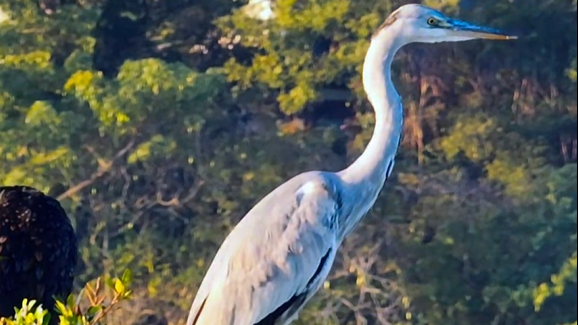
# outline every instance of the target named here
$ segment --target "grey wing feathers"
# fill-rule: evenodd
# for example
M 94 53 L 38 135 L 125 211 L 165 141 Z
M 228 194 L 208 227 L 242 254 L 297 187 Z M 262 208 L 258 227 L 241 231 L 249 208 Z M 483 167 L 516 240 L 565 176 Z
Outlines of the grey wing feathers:
M 335 256 L 336 241 L 333 227 L 340 200 L 336 198 L 334 187 L 325 178 L 309 173 L 299 176 L 282 185 L 259 202 L 235 228 L 227 238 L 218 252 L 198 292 L 190 312 L 187 325 L 283 325 L 300 310 L 303 304 L 312 296 L 328 273 Z
M 322 273 L 329 270 L 331 266 L 329 259 L 335 251 L 330 249 L 321 259 L 315 272 L 310 279 L 303 292 L 294 294 L 291 298 L 254 325 L 268 325 L 283 324 L 287 322 L 291 317 L 295 317 L 300 309 L 303 307 L 308 298 L 310 298 L 317 290 L 316 285 L 326 277 Z

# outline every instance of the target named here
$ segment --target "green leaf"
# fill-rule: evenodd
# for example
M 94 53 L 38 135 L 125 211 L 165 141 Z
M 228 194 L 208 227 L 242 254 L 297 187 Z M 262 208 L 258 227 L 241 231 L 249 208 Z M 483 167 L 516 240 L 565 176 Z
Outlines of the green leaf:
M 125 292 L 125 286 L 120 279 L 115 279 L 114 282 L 114 288 L 115 292 L 121 295 L 123 295 Z
M 121 279 L 122 283 L 126 286 L 130 285 L 132 282 L 132 272 L 129 270 L 131 269 L 125 269 L 125 270 L 122 275 Z

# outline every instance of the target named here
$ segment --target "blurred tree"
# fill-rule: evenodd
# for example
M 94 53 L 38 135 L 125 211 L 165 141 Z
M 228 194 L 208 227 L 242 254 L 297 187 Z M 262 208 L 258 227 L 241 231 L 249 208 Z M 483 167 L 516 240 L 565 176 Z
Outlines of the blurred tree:
M 45 309 L 52 311 L 55 304 L 54 298 L 66 299 L 73 289 L 73 281 L 77 260 L 78 249 L 75 234 L 66 213 L 57 201 L 33 188 L 18 186 L 0 186 L 0 298 L 0 317 L 6 317 L 13 316 L 15 307 L 20 307 L 23 299 L 35 300 L 43 305 Z M 57 317 L 52 317 L 51 324 L 57 324 Z

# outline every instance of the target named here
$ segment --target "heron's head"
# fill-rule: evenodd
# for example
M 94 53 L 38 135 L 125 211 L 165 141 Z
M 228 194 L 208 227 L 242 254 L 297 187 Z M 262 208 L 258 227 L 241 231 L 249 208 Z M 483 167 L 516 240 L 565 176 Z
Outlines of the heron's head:
M 454 42 L 465 41 L 475 39 L 484 39 L 503 40 L 514 39 L 517 37 L 508 35 L 496 29 L 480 26 L 463 21 L 450 18 L 438 11 L 419 4 L 409 4 L 401 7 L 390 15 L 373 36 L 378 37 L 380 33 L 387 33 L 389 29 L 392 32 L 397 32 L 399 40 L 402 44 L 418 42 L 426 43 L 449 42 Z

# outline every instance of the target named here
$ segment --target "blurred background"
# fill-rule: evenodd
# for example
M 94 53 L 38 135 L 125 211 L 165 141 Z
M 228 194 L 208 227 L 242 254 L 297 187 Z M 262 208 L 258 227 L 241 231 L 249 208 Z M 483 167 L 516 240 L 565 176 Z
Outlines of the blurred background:
M 409 1 L 393 0 L 135 0 L 0 0 L 0 185 L 31 185 L 59 199 L 71 218 L 79 240 L 81 260 L 76 279 L 76 292 L 88 281 L 104 274 L 118 275 L 127 267 L 134 273 L 133 298 L 109 319 L 109 325 L 183 325 L 199 283 L 221 241 L 257 200 L 291 176 L 310 169 L 338 171 L 358 156 L 371 135 L 374 117 L 361 88 L 360 69 L 371 33 L 393 10 Z M 481 42 L 407 46 L 396 57 L 393 78 L 405 102 L 405 135 L 393 175 L 369 215 L 343 245 L 330 277 L 295 325 L 576 325 L 577 316 L 577 167 L 577 70 L 577 16 L 575 0 L 431 0 L 422 2 L 459 18 L 496 27 L 523 37 L 513 42 Z

